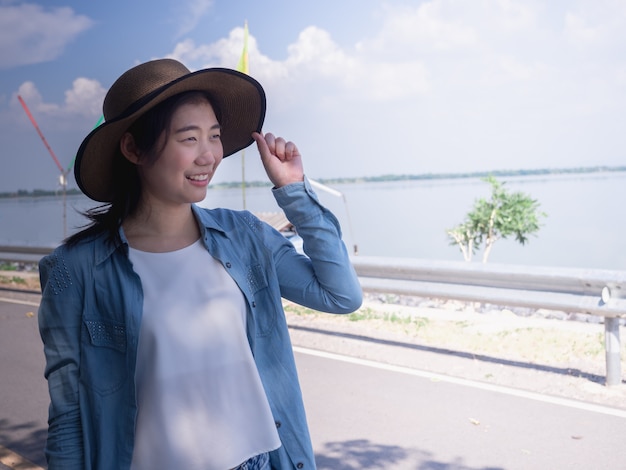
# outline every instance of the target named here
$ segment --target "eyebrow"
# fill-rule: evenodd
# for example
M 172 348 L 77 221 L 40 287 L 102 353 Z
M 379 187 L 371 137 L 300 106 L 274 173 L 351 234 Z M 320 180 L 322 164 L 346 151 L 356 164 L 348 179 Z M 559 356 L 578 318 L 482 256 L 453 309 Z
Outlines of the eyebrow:
M 196 125 L 189 125 L 178 129 L 174 131 L 174 134 L 177 134 L 189 131 L 196 130 L 200 130 L 200 127 Z M 212 126 L 211 126 L 209 130 L 214 130 L 221 129 L 221 127 L 219 123 L 217 123 Z

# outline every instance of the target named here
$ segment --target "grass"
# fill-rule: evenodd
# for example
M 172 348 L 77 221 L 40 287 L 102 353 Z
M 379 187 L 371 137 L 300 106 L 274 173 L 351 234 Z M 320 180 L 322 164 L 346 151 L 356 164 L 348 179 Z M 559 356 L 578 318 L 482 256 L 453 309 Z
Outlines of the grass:
M 354 331 L 363 334 L 380 334 L 384 330 L 388 334 L 402 335 L 402 341 L 415 342 L 423 345 L 444 348 L 450 348 L 475 354 L 484 354 L 517 360 L 522 360 L 543 364 L 571 364 L 576 362 L 576 358 L 583 361 L 603 362 L 604 352 L 604 334 L 598 331 L 599 325 L 590 324 L 579 330 L 553 328 L 561 320 L 546 320 L 545 326 L 539 327 L 522 326 L 500 321 L 494 313 L 494 321 L 476 321 L 476 317 L 470 313 L 466 319 L 452 318 L 446 319 L 442 316 L 422 315 L 417 311 L 408 311 L 400 306 L 396 308 L 389 304 L 379 309 L 375 304 L 368 304 L 350 315 L 330 315 L 289 303 L 285 303 L 285 311 L 300 318 L 313 321 L 332 329 L 335 323 L 339 331 Z
M 316 315 L 321 313 L 319 312 L 296 304 L 286 303 L 284 307 L 285 312 L 291 313 L 299 316 L 306 315 Z
M 17 276 L 8 276 L 0 275 L 0 284 L 17 285 L 26 285 L 26 281 L 24 278 Z
M 10 264 L 6 263 L 0 263 L 0 285 L 9 288 L 13 288 L 17 289 L 39 291 L 40 287 L 39 278 L 36 272 L 23 273 L 13 265 Z
M 355 312 L 348 315 L 341 315 L 336 317 L 338 321 L 363 322 L 376 321 L 398 326 L 404 326 L 407 333 L 411 326 L 416 330 L 422 329 L 429 325 L 430 321 L 428 318 L 407 315 L 400 312 L 380 312 L 369 307 L 363 307 Z M 291 303 L 285 303 L 284 308 L 285 312 L 299 316 L 303 316 L 308 315 L 313 317 L 318 316 L 326 316 L 327 314 Z

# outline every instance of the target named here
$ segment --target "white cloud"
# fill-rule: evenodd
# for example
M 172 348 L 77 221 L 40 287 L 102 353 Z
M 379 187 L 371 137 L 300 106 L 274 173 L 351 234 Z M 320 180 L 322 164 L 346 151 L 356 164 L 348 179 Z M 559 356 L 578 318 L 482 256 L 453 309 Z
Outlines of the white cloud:
M 67 7 L 50 9 L 46 10 L 39 5 L 25 3 L 18 5 L 0 5 L 0 68 L 7 68 L 22 65 L 50 61 L 61 55 L 66 45 L 91 26 L 94 22 L 85 16 L 75 14 L 72 9 Z
M 299 35 L 297 42 L 288 46 L 288 50 L 289 56 L 287 61 L 290 66 L 297 67 L 302 66 L 306 68 L 314 68 L 319 71 L 322 75 L 336 75 L 336 69 L 350 60 L 344 52 L 333 41 L 328 31 L 312 26 L 303 30 Z
M 72 114 L 83 115 L 89 117 L 93 117 L 102 114 L 102 105 L 106 91 L 97 80 L 82 78 L 78 78 L 73 83 L 72 89 L 65 92 L 65 109 L 67 113 Z
M 588 24 L 586 19 L 584 17 L 572 12 L 567 12 L 565 19 L 565 36 L 571 41 L 575 43 L 592 43 L 598 40 L 601 35 L 599 28 L 595 28 Z
M 213 0 L 190 0 L 185 4 L 180 5 L 183 2 L 174 2 L 176 12 L 183 12 L 182 16 L 177 16 L 180 22 L 179 30 L 176 36 L 179 38 L 193 31 L 206 14 L 212 7 L 214 2 Z
M 253 35 L 249 36 L 248 48 L 251 75 L 260 80 L 268 90 L 280 90 L 282 104 L 290 102 L 304 93 L 310 96 L 323 89 L 327 100 L 333 100 L 332 96 L 340 94 L 342 98 L 368 100 L 400 99 L 422 93 L 429 88 L 424 67 L 420 61 L 377 62 L 361 51 L 341 49 L 333 40 L 329 32 L 314 26 L 303 29 L 296 42 L 287 47 L 288 55 L 282 62 L 273 60 L 261 52 Z M 188 39 L 177 44 L 169 56 L 195 68 L 218 66 L 234 68 L 243 48 L 243 28 L 238 27 L 232 30 L 228 36 L 213 43 L 197 45 L 194 41 Z
M 242 27 L 232 29 L 227 38 L 222 38 L 213 43 L 205 44 L 197 44 L 191 39 L 186 39 L 176 44 L 172 52 L 166 55 L 183 63 L 192 70 L 214 67 L 236 68 L 243 49 L 244 31 Z M 250 34 L 248 40 L 248 51 L 251 67 L 250 74 L 256 77 L 262 76 L 264 77 L 285 76 L 285 67 L 281 63 L 272 60 L 259 52 L 256 39 Z
M 368 69 L 364 68 L 364 75 L 368 75 L 366 80 L 358 84 L 361 94 L 366 97 L 368 96 L 373 100 L 382 102 L 391 101 L 397 101 L 409 98 L 415 98 L 428 92 L 431 87 L 425 66 L 421 63 L 417 62 L 408 62 L 404 63 L 378 63 Z
M 18 92 L 14 96 L 12 100 L 12 106 L 14 107 L 19 106 L 17 98 L 18 94 L 22 98 L 31 112 L 46 114 L 54 114 L 59 110 L 59 106 L 57 104 L 45 103 L 40 93 L 33 82 L 28 81 L 19 86 Z
M 383 27 L 371 38 L 366 38 L 357 45 L 358 49 L 373 54 L 381 54 L 388 58 L 425 56 L 429 57 L 435 54 L 441 57 L 478 52 L 489 44 L 489 40 L 496 35 L 502 40 L 528 31 L 534 27 L 539 9 L 533 1 L 523 2 L 512 0 L 478 0 L 469 2 L 465 0 L 432 0 L 413 5 L 395 6 L 388 4 L 383 10 Z
M 233 34 L 232 31 L 230 37 L 221 39 L 214 43 L 197 45 L 192 39 L 187 39 L 176 44 L 173 51 L 166 55 L 183 63 L 191 69 L 199 69 L 207 67 L 226 67 L 235 68 L 238 58 L 235 48 L 236 41 L 232 40 Z M 238 54 L 241 54 L 241 45 L 239 49 Z
M 475 27 L 455 10 L 453 2 L 437 0 L 423 3 L 415 7 L 387 8 L 384 26 L 374 40 L 360 47 L 367 47 L 374 51 L 395 54 L 413 54 L 417 52 L 438 51 L 445 51 L 468 48 L 476 44 L 478 37 Z M 464 2 L 455 6 L 459 8 L 463 8 Z
M 626 18 L 626 5 L 623 1 L 615 0 L 605 0 L 594 2 L 576 2 L 565 14 L 564 36 L 571 44 L 581 47 L 601 47 L 605 50 L 617 49 L 621 51 L 626 40 L 626 29 L 624 25 Z
M 102 104 L 106 91 L 98 81 L 85 78 L 79 78 L 74 81 L 71 89 L 65 92 L 65 102 L 61 105 L 50 103 L 46 103 L 34 83 L 29 81 L 22 84 L 12 99 L 12 108 L 19 107 L 17 95 L 20 95 L 25 102 L 32 113 L 45 116 L 67 118 L 72 118 L 79 116 L 94 118 L 98 116 L 102 113 Z

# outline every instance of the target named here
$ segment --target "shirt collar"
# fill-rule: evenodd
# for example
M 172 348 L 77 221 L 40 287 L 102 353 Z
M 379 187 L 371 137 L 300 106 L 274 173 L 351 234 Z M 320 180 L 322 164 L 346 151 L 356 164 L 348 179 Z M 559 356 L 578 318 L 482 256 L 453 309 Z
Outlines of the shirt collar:
M 95 256 L 96 266 L 107 260 L 115 251 L 119 249 L 123 250 L 124 255 L 128 257 L 129 245 L 122 226 L 120 226 L 118 230 L 119 239 L 115 240 L 111 240 L 108 233 L 102 233 L 96 237 L 100 242 L 95 244 Z M 200 228 L 202 238 L 206 244 L 208 231 L 213 230 L 225 233 L 226 231 L 213 212 L 209 210 L 205 210 L 192 203 L 192 210 Z
M 211 210 L 204 210 L 193 203 L 192 210 L 197 221 L 203 237 L 204 238 L 206 234 L 207 230 L 215 230 L 223 233 L 227 232 Z

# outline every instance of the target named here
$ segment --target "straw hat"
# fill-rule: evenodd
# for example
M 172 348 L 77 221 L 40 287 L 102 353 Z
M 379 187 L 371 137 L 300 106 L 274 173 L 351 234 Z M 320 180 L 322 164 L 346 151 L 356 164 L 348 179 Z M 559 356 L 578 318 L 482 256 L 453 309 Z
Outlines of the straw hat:
M 103 106 L 105 122 L 90 133 L 83 141 L 77 154 L 74 172 L 79 188 L 91 199 L 101 202 L 112 202 L 114 194 L 113 158 L 119 147 L 120 139 L 137 118 L 166 99 L 182 92 L 197 90 L 210 93 L 221 113 L 222 140 L 225 158 L 250 145 L 253 141 L 252 132 L 260 132 L 265 117 L 266 103 L 264 90 L 259 83 L 248 75 L 230 69 L 212 68 L 191 72 L 180 62 L 170 59 L 160 59 L 138 65 L 121 75 L 111 87 L 106 95 Z

